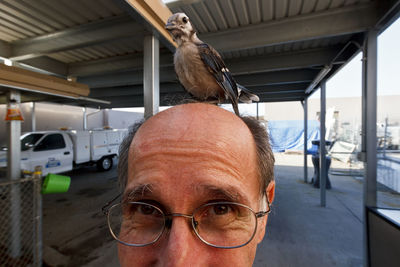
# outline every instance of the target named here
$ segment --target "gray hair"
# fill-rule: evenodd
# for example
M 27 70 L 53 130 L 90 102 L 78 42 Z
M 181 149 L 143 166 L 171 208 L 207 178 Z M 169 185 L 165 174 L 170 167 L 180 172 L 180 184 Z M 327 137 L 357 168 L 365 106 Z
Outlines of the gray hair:
M 274 179 L 274 164 L 275 160 L 269 141 L 269 137 L 267 132 L 261 121 L 251 117 L 243 116 L 245 117 L 239 116 L 247 126 L 251 132 L 256 145 L 258 164 L 258 168 L 260 184 L 260 195 L 265 197 L 266 193 L 265 190 L 270 182 Z M 130 127 L 128 132 L 120 146 L 119 151 L 118 174 L 119 185 L 122 193 L 125 189 L 128 176 L 128 158 L 130 145 L 137 131 L 146 120 L 141 120 Z

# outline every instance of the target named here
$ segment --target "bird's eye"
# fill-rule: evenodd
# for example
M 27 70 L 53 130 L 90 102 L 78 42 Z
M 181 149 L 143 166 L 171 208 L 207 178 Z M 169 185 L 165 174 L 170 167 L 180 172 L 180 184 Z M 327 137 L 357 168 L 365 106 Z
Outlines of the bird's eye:
M 185 23 L 187 23 L 188 22 L 188 18 L 187 17 L 183 17 L 182 21 Z

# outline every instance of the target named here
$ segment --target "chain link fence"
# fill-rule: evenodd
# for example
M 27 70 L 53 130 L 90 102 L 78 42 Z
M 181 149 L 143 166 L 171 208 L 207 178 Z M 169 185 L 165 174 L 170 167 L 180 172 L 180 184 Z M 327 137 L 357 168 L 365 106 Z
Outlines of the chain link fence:
M 12 180 L 0 179 L 0 266 L 4 267 L 23 266 L 41 266 L 41 212 L 40 175 L 34 175 L 34 176 L 17 180 Z

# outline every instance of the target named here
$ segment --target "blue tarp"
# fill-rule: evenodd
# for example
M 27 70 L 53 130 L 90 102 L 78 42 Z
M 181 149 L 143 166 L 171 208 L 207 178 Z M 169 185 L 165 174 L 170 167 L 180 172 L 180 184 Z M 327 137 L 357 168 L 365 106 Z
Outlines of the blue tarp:
M 268 133 L 269 131 L 271 145 L 274 152 L 295 151 L 304 151 L 304 121 L 300 120 L 276 120 L 274 121 L 268 121 Z M 319 122 L 316 120 L 309 120 L 308 123 L 307 149 L 308 153 L 313 154 L 317 152 L 317 146 L 313 146 L 311 142 L 312 140 L 319 139 Z

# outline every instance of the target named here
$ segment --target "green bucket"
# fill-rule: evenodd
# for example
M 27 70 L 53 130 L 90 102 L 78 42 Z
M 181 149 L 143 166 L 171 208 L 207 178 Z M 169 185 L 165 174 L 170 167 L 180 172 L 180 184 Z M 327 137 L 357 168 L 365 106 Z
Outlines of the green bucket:
M 49 173 L 45 178 L 42 187 L 42 194 L 63 193 L 67 192 L 69 188 L 71 180 L 71 178 L 67 176 L 58 175 Z

